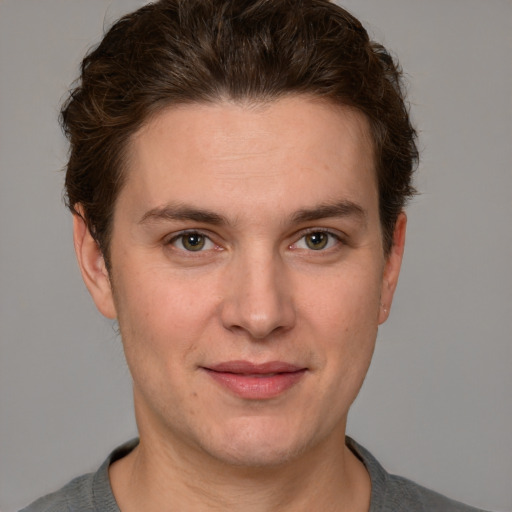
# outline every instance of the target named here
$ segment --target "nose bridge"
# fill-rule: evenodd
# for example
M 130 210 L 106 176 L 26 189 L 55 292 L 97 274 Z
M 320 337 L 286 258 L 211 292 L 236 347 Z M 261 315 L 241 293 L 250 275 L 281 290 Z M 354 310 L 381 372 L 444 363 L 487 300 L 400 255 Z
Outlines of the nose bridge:
M 223 322 L 226 328 L 233 330 L 242 330 L 247 332 L 252 338 L 259 339 L 265 338 L 276 331 L 289 329 L 295 321 L 295 312 L 284 262 L 277 252 L 260 244 L 259 246 L 239 253 L 233 262 L 227 284 L 227 292 L 223 306 Z

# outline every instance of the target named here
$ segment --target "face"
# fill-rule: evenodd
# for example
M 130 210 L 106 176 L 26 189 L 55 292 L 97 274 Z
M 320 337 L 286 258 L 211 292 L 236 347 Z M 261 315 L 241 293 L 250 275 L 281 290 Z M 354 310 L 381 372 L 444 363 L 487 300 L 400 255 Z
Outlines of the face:
M 75 242 L 84 278 L 101 313 L 118 319 L 127 360 L 133 377 L 136 412 L 141 438 L 152 436 L 225 462 L 246 465 L 276 464 L 318 449 L 343 435 L 349 407 L 359 391 L 371 359 L 379 323 L 385 320 L 399 273 L 405 218 L 400 217 L 391 254 L 384 256 L 378 209 L 378 195 L 367 122 L 359 113 L 302 97 L 294 97 L 255 107 L 234 104 L 190 105 L 163 111 L 136 134 L 130 145 L 127 179 L 116 204 L 111 245 L 111 275 L 109 280 L 100 254 L 79 217 L 75 224 Z

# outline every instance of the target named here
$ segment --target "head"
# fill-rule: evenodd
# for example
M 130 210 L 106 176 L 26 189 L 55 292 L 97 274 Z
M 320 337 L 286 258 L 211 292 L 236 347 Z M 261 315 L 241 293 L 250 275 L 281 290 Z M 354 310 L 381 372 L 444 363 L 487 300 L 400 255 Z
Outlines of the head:
M 172 448 L 230 463 L 255 466 L 281 464 L 305 453 L 331 453 L 344 431 L 346 417 L 369 366 L 379 324 L 386 319 L 398 277 L 404 241 L 405 219 L 401 209 L 412 192 L 410 179 L 417 152 L 396 66 L 383 48 L 371 42 L 359 22 L 342 9 L 326 1 L 257 0 L 251 1 L 165 0 L 147 6 L 119 21 L 84 61 L 81 80 L 62 112 L 72 146 L 66 182 L 69 204 L 75 212 L 75 244 L 83 277 L 101 313 L 118 320 L 133 384 L 140 439 L 172 439 Z
M 395 223 L 409 197 L 414 193 L 411 178 L 418 157 L 414 131 L 409 119 L 399 68 L 385 48 L 371 40 L 359 21 L 340 7 L 326 0 L 305 1 L 285 0 L 222 1 L 218 0 L 163 0 L 146 6 L 120 20 L 108 31 L 100 45 L 83 60 L 80 80 L 62 109 L 62 124 L 70 142 L 70 153 L 66 177 L 67 206 L 75 213 L 80 204 L 80 212 L 99 245 L 109 267 L 109 249 L 114 207 L 126 177 L 127 149 L 134 134 L 155 115 L 168 107 L 194 103 L 209 104 L 224 101 L 252 103 L 268 103 L 287 96 L 306 95 L 340 106 L 349 106 L 362 113 L 369 123 L 379 196 L 379 208 L 384 250 L 389 253 Z

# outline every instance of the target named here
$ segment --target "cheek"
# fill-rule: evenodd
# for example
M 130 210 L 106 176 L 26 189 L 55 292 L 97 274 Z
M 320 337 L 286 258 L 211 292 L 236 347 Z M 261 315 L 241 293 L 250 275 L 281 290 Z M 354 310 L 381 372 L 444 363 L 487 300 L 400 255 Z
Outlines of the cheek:
M 115 280 L 114 293 L 119 322 L 127 359 L 135 359 L 154 357 L 160 366 L 180 361 L 188 354 L 195 351 L 195 345 L 209 325 L 215 308 L 214 294 L 210 293 L 211 285 L 203 280 L 185 280 L 154 269 L 122 274 L 130 277 L 120 281 Z
M 346 392 L 351 394 L 360 386 L 368 368 L 375 345 L 380 307 L 380 277 L 377 272 L 373 273 L 364 272 L 347 272 L 325 281 L 322 286 L 313 287 L 309 286 L 309 295 L 305 295 L 302 303 L 303 315 L 311 331 L 310 336 L 314 337 L 319 366 L 325 369 L 332 385 L 344 388 Z M 310 290 L 316 290 L 313 295 Z
M 367 270 L 373 268 L 369 265 L 361 268 L 350 268 L 337 272 L 332 272 L 327 276 L 314 282 L 305 283 L 301 288 L 301 308 L 312 323 L 316 324 L 318 329 L 329 329 L 335 336 L 344 333 L 361 334 L 366 331 L 375 332 L 379 317 L 381 288 L 381 275 L 375 271 Z

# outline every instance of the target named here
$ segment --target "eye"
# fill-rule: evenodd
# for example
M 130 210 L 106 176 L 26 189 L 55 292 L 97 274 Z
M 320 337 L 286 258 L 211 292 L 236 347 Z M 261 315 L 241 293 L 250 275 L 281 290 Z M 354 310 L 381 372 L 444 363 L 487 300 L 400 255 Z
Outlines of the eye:
M 301 249 L 307 249 L 311 250 L 318 251 L 324 250 L 333 247 L 340 242 L 340 238 L 330 232 L 322 231 L 313 231 L 306 234 L 302 237 L 294 244 L 294 248 Z
M 169 244 L 179 249 L 183 249 L 190 252 L 200 252 L 200 251 L 213 249 L 215 245 L 207 236 L 202 234 L 198 232 L 186 232 L 174 237 Z

